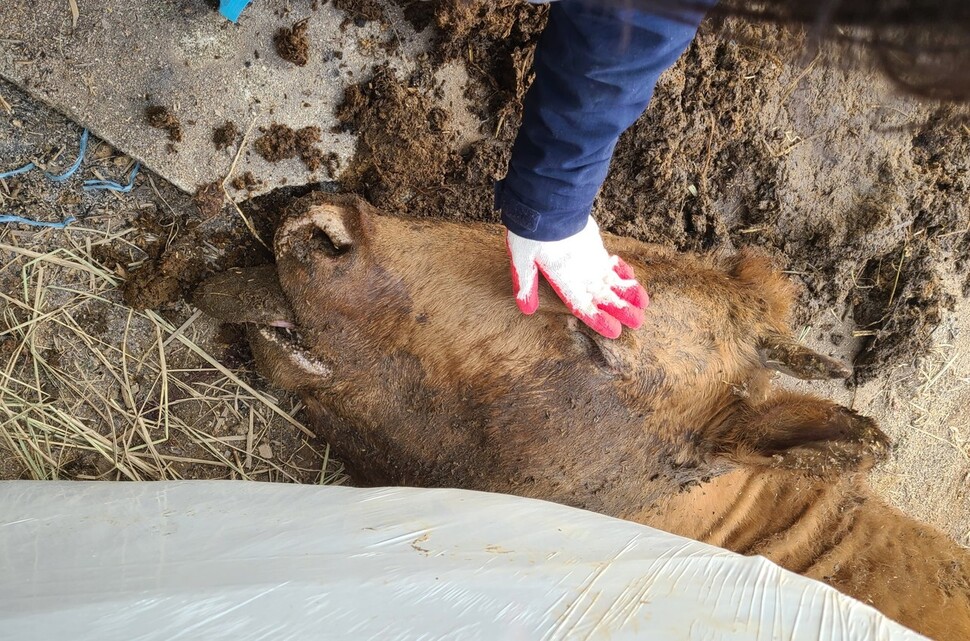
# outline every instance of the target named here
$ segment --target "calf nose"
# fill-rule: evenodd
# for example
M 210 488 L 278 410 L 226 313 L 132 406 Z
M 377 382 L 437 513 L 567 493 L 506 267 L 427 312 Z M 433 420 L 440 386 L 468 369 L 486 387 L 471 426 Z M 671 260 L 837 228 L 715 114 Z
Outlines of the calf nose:
M 308 202 L 304 200 L 298 201 L 277 231 L 275 239 L 275 252 L 277 257 L 290 256 L 302 261 L 308 260 L 315 255 L 322 255 L 333 258 L 339 258 L 352 252 L 356 245 L 354 232 L 359 226 L 358 212 L 354 208 L 339 202 L 321 202 L 321 199 L 310 197 Z

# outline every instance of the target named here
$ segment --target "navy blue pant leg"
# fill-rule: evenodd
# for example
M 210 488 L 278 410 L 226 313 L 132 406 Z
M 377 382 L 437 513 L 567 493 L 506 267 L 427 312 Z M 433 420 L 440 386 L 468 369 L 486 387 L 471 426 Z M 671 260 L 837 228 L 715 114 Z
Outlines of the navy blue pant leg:
M 660 74 L 674 64 L 692 40 L 703 17 L 703 11 L 683 11 L 676 15 L 626 8 L 617 3 L 588 0 L 562 0 L 551 5 L 548 24 L 540 38 L 534 58 L 535 80 L 524 100 L 523 120 L 514 144 L 506 178 L 495 185 L 495 204 L 510 232 L 539 241 L 557 240 L 577 234 L 586 224 L 595 197 L 604 180 L 618 138 L 645 110 Z

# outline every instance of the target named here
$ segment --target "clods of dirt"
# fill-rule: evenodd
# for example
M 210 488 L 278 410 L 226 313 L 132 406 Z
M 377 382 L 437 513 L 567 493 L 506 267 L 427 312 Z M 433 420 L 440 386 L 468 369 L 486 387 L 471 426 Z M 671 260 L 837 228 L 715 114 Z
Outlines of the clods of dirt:
M 270 162 L 276 162 L 297 157 L 304 163 L 308 171 L 314 172 L 327 165 L 327 157 L 316 145 L 321 142 L 321 129 L 316 126 L 310 126 L 295 130 L 285 125 L 274 123 L 267 128 L 260 128 L 261 136 L 254 141 L 254 148 L 263 158 Z
M 373 77 L 359 84 L 348 87 L 336 114 L 342 128 L 357 134 L 357 146 L 353 161 L 340 176 L 341 182 L 349 189 L 362 192 L 376 205 L 392 211 L 420 211 L 413 201 L 425 192 L 440 188 L 447 175 L 455 170 L 462 161 L 454 149 L 448 114 L 435 106 L 427 93 L 405 85 L 388 66 L 376 67 Z
M 236 177 L 231 181 L 231 185 L 233 188 L 238 190 L 253 191 L 262 184 L 261 180 L 257 179 L 251 171 L 246 171 L 246 172 Z
M 183 132 L 181 124 L 176 116 L 168 107 L 160 105 L 152 105 L 145 108 L 144 116 L 146 123 L 152 127 L 164 130 L 167 132 L 169 140 L 173 142 L 181 142 L 183 138 Z
M 944 310 L 952 310 L 956 300 L 944 287 L 936 266 L 939 256 L 932 256 L 926 243 L 917 243 L 912 246 L 904 244 L 883 255 L 871 258 L 864 267 L 859 277 L 859 286 L 853 299 L 853 314 L 860 333 L 864 338 L 863 346 L 854 364 L 857 382 L 869 381 L 897 360 L 887 355 L 917 355 L 926 353 L 931 346 L 932 333 L 943 319 Z
M 193 203 L 196 207 L 202 219 L 207 220 L 217 216 L 222 210 L 225 200 L 225 195 L 221 181 L 216 180 L 199 186 L 193 198 Z
M 148 267 L 133 272 L 122 288 L 126 304 L 136 309 L 156 309 L 179 300 L 193 290 L 203 278 L 231 267 L 244 267 L 272 262 L 272 254 L 268 247 L 272 245 L 273 234 L 288 203 L 310 191 L 310 187 L 280 189 L 238 204 L 245 216 L 255 226 L 252 232 L 240 216 L 217 216 L 206 220 L 187 214 L 187 229 L 177 236 L 164 253 Z M 253 236 L 254 230 L 262 242 Z
M 516 121 L 521 108 L 521 99 L 531 79 L 532 53 L 547 20 L 548 6 L 515 0 L 499 0 L 495 2 L 469 2 L 465 0 L 437 0 L 430 2 L 410 0 L 396 0 L 404 8 L 404 15 L 417 30 L 429 21 L 435 28 L 433 34 L 432 61 L 437 65 L 456 60 L 464 60 L 466 69 L 471 79 L 466 91 L 473 109 L 494 128 L 498 125 L 510 125 L 507 135 L 514 135 Z
M 291 28 L 281 27 L 274 36 L 274 43 L 277 53 L 281 58 L 298 66 L 304 66 L 309 62 L 310 43 L 307 34 L 309 26 L 308 18 L 295 23 Z
M 240 134 L 240 131 L 235 123 L 228 119 L 222 126 L 213 129 L 212 138 L 213 143 L 216 149 L 220 151 L 234 146 Z

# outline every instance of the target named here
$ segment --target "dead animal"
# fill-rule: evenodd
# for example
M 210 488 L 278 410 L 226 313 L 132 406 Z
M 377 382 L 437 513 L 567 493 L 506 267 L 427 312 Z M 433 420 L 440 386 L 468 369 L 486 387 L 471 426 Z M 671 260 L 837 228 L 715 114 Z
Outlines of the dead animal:
M 194 299 L 205 312 L 229 322 L 244 322 L 259 369 L 274 384 L 300 393 L 315 431 L 332 446 L 358 483 L 463 488 L 542 498 L 629 519 L 746 554 L 761 554 L 789 569 L 823 581 L 875 607 L 902 624 L 936 639 L 970 639 L 970 554 L 941 533 L 880 502 L 867 485 L 864 473 L 888 453 L 889 442 L 873 420 L 821 398 L 771 388 L 774 371 L 805 378 L 838 378 L 849 372 L 842 364 L 797 344 L 787 323 L 793 287 L 765 258 L 745 250 L 735 255 L 695 256 L 608 235 L 607 247 L 631 265 L 653 298 L 642 328 L 611 342 L 585 329 L 548 290 L 535 317 L 521 316 L 512 300 L 501 228 L 384 217 L 355 197 L 312 194 L 295 202 L 275 235 L 276 266 L 231 270 L 204 282 Z

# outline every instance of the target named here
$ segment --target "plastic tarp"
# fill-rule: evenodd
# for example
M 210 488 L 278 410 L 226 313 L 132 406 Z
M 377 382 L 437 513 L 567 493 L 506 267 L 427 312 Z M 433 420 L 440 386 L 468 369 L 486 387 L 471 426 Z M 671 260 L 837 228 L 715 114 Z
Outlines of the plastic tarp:
M 755 640 L 788 641 L 894 641 L 924 639 L 824 584 L 790 573 L 762 558 L 742 556 L 633 523 L 542 501 L 458 490 L 361 489 L 238 482 L 192 481 L 148 483 L 0 482 L 0 639 L 76 640 L 290 639 L 634 639 L 701 641 Z

